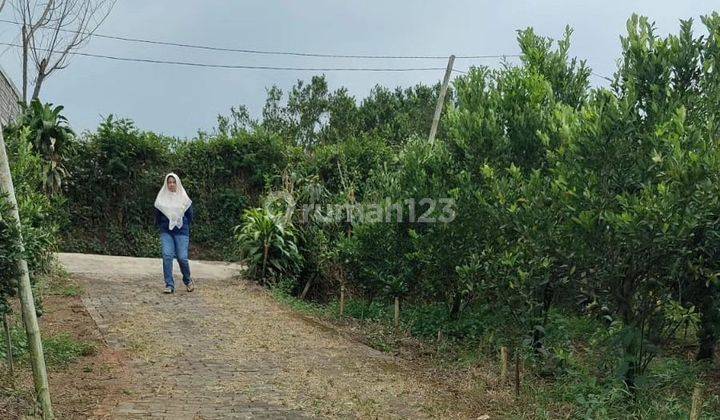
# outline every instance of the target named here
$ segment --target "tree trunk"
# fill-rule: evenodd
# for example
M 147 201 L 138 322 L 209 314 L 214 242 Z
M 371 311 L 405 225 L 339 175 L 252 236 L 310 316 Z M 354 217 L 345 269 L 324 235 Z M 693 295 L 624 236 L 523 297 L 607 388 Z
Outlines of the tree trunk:
M 716 339 L 713 333 L 709 333 L 705 330 L 701 330 L 699 333 L 700 337 L 700 342 L 698 352 L 695 359 L 699 361 L 704 360 L 712 360 L 714 356 L 715 350 Z
M 33 376 L 36 393 L 41 407 L 44 419 L 53 419 L 53 415 L 43 349 L 28 269 L 27 261 L 22 258 L 17 261 L 19 271 L 21 275 L 19 285 L 19 289 L 22 311 L 22 317 L 28 339 Z M 20 224 L 19 213 L 10 171 L 8 158 L 2 131 L 0 129 L 0 191 L 7 194 L 7 198 L 12 208 L 11 216 L 19 228 Z M 20 233 L 19 243 L 21 250 L 24 250 L 22 238 Z
M 462 300 L 462 297 L 460 292 L 456 292 L 454 295 L 451 307 L 450 312 L 451 317 L 456 320 L 459 318 Z
M 716 344 L 718 336 L 718 323 L 720 320 L 718 314 L 718 288 L 714 286 L 710 286 L 707 290 L 701 290 L 699 299 L 697 306 L 701 315 L 700 322 L 700 326 L 698 333 L 699 348 L 696 357 L 697 360 L 712 360 L 714 356 Z
M 544 330 L 547 326 L 547 321 L 554 297 L 554 285 L 552 281 L 548 281 L 543 288 L 543 310 L 542 330 L 533 327 L 532 336 L 532 347 L 536 355 L 540 355 L 543 347 L 543 339 L 545 335 Z
M 39 94 L 42 84 L 43 83 L 46 76 L 43 71 L 42 67 L 43 67 L 41 63 L 41 70 L 39 70 L 36 81 L 34 87 L 32 96 L 32 100 L 39 99 Z
M 624 375 L 623 381 L 627 387 L 630 392 L 635 395 L 637 388 L 636 380 L 637 372 L 637 364 L 635 360 L 630 360 L 628 364 L 627 370 Z
M 630 325 L 633 320 L 632 307 L 633 282 L 627 278 L 627 275 L 621 283 L 620 290 L 620 298 L 618 303 L 620 314 L 625 325 Z
M 40 63 L 37 67 L 37 76 L 35 82 L 32 96 L 32 100 L 39 99 L 39 93 L 43 83 L 45 79 L 49 74 L 46 72 L 48 64 L 48 58 L 43 58 Z

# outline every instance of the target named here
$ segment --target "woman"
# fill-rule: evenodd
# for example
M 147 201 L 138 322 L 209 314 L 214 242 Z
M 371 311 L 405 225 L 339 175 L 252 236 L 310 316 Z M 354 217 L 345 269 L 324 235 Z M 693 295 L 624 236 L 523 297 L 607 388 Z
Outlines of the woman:
M 188 257 L 190 227 L 193 217 L 192 202 L 182 185 L 179 177 L 174 172 L 165 176 L 165 181 L 155 200 L 155 222 L 159 229 L 162 246 L 163 268 L 165 287 L 164 293 L 170 294 L 175 292 L 173 273 L 173 258 L 177 258 L 183 277 L 183 282 L 188 292 L 192 292 L 195 284 L 191 278 Z

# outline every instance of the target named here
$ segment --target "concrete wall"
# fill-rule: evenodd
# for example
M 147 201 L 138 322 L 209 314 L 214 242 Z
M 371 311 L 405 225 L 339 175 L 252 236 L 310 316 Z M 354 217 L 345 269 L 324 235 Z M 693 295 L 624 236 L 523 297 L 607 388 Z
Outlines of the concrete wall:
M 21 112 L 21 107 L 17 104 L 20 99 L 20 94 L 12 81 L 4 70 L 0 67 L 0 124 L 4 126 L 5 125 L 19 116 Z

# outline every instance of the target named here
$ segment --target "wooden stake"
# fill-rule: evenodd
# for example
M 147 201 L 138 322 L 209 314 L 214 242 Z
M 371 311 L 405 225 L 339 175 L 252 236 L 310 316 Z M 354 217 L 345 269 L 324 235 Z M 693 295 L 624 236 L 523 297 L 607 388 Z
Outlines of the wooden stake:
M 29 276 L 27 261 L 22 258 L 17 260 L 18 270 L 21 274 L 18 287 L 21 301 L 22 317 L 27 336 L 36 394 L 43 414 L 43 419 L 54 419 L 43 349 L 32 289 Z M 20 221 L 16 197 L 12 180 L 4 138 L 0 129 L 0 192 L 5 193 L 11 208 L 11 218 L 20 228 Z M 25 252 L 21 234 L 19 238 L 20 251 Z
M 304 300 L 310 288 L 312 282 L 312 278 L 310 278 L 306 283 L 303 290 L 302 291 L 299 298 L 302 300 Z
M 429 137 L 429 141 L 432 145 L 434 142 L 439 122 L 444 104 L 446 93 L 453 67 L 455 56 L 451 55 L 449 58 L 448 63 L 442 85 L 439 94 L 434 115 L 430 132 Z
M 394 306 L 394 325 L 396 329 L 399 326 L 400 312 L 400 300 L 398 296 L 395 297 Z
M 700 384 L 696 384 L 693 391 L 690 418 L 690 420 L 699 420 L 702 409 L 703 402 L 702 401 L 702 387 Z
M 14 375 L 13 357 L 12 350 L 12 339 L 10 335 L 11 331 L 10 330 L 10 326 L 7 314 L 3 314 L 3 321 L 4 329 L 6 336 L 6 343 L 7 353 L 6 355 L 8 368 L 11 376 L 12 378 Z
M 500 375 L 501 379 L 503 382 L 507 381 L 508 365 L 509 361 L 509 357 L 508 348 L 505 346 L 501 346 L 500 350 L 501 366 L 501 370 Z
M 265 285 L 266 283 L 265 275 L 266 269 L 266 264 L 268 259 L 269 253 L 269 244 L 267 240 L 264 242 L 263 253 L 262 276 L 262 284 Z
M 344 312 L 345 302 L 345 288 L 344 284 L 341 285 L 340 298 L 340 316 L 343 316 Z
M 520 389 L 521 385 L 520 380 L 520 369 L 519 352 L 516 351 L 515 356 L 515 390 L 516 396 L 520 396 Z

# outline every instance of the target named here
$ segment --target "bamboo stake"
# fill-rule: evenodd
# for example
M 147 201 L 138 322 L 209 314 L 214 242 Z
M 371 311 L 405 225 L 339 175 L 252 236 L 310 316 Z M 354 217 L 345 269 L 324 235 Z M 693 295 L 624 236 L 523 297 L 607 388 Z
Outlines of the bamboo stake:
M 304 300 L 310 288 L 312 282 L 312 278 L 310 278 L 306 283 L 303 290 L 302 291 L 299 298 L 302 300 Z
M 400 312 L 400 300 L 398 296 L 395 297 L 394 306 L 394 325 L 396 329 L 399 326 Z
M 692 399 L 692 403 L 690 416 L 690 420 L 699 420 L 702 409 L 703 402 L 702 401 L 702 387 L 700 384 L 696 384 L 693 391 Z
M 269 244 L 266 239 L 264 243 L 263 257 L 262 272 L 262 284 L 265 285 L 266 283 L 265 279 L 266 265 L 268 259 L 269 251 Z
M 13 355 L 12 352 L 12 339 L 10 335 L 11 331 L 10 330 L 10 326 L 7 314 L 3 314 L 3 321 L 4 329 L 6 336 L 6 341 L 7 353 L 6 355 L 8 368 L 10 373 L 10 377 L 14 377 Z
M 34 384 L 39 404 L 42 410 L 43 419 L 54 419 L 53 414 L 46 368 L 43 349 L 32 289 L 29 276 L 27 261 L 23 257 L 17 261 L 18 270 L 21 274 L 18 288 L 20 296 L 23 321 L 28 339 Z M 2 130 L 0 130 L 0 192 L 6 193 L 11 208 L 11 217 L 20 228 L 20 221 L 15 193 L 9 166 L 9 162 Z M 25 250 L 21 234 L 19 240 L 21 252 Z
M 520 376 L 520 367 L 519 352 L 516 351 L 515 356 L 515 390 L 516 396 L 519 396 L 520 394 L 521 381 Z
M 503 382 L 507 381 L 508 368 L 509 358 L 508 348 L 505 346 L 501 346 L 500 350 L 501 366 L 501 370 L 500 375 L 501 379 Z
M 340 298 L 340 316 L 342 317 L 344 313 L 345 303 L 345 285 L 343 284 L 341 285 Z

